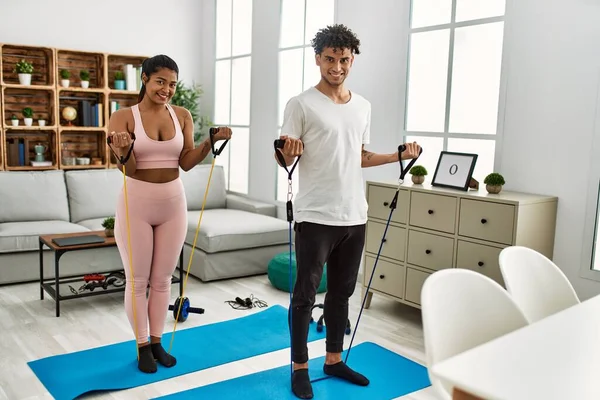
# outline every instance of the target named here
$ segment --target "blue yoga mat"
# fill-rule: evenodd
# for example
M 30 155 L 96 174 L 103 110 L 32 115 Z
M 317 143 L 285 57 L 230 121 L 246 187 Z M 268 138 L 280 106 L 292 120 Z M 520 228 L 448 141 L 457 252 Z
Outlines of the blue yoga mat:
M 371 382 L 367 387 L 358 386 L 334 377 L 327 377 L 322 371 L 324 357 L 309 360 L 309 370 L 315 399 L 321 400 L 354 399 L 387 400 L 399 397 L 430 386 L 426 367 L 405 358 L 374 343 L 366 342 L 353 347 L 348 358 L 348 365 L 368 378 Z M 290 366 L 286 365 L 278 368 L 267 370 L 157 398 L 161 400 L 212 399 L 226 400 L 241 399 L 247 400 L 284 399 L 296 400 L 290 385 Z
M 277 305 L 250 315 L 222 322 L 186 329 L 177 329 L 171 353 L 177 358 L 177 364 L 169 369 L 158 364 L 158 372 L 149 375 L 138 370 L 134 340 L 77 352 L 49 357 L 30 362 L 29 366 L 55 399 L 73 399 L 87 392 L 126 389 L 136 387 L 254 356 L 287 348 L 290 346 L 287 308 Z M 325 333 L 309 329 L 309 341 L 325 338 Z M 163 336 L 163 345 L 167 351 L 170 343 L 171 332 Z

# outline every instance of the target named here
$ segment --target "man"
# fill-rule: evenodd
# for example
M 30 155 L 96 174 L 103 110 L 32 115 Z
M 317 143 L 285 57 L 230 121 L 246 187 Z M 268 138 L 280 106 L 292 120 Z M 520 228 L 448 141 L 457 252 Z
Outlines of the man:
M 294 204 L 295 247 L 297 266 L 297 281 L 294 288 L 291 311 L 292 355 L 293 366 L 292 389 L 296 396 L 303 399 L 312 399 L 313 393 L 308 372 L 307 334 L 311 316 L 311 310 L 322 275 L 324 264 L 328 264 L 327 275 L 328 286 L 324 306 L 324 315 L 326 330 L 326 355 L 324 372 L 363 386 L 369 385 L 369 379 L 348 367 L 342 360 L 343 341 L 348 315 L 348 301 L 355 289 L 365 238 L 367 207 L 361 168 L 399 162 L 399 154 L 376 154 L 363 149 L 370 139 L 371 104 L 361 96 L 345 88 L 344 83 L 351 69 L 355 54 L 359 54 L 360 41 L 353 32 L 343 25 L 334 25 L 320 30 L 312 41 L 316 63 L 320 67 L 321 79 L 317 85 L 290 99 L 286 106 L 280 139 L 286 139 L 282 152 L 287 166 L 293 165 L 297 156 L 303 155 L 298 162 L 299 180 L 299 191 Z M 419 146 L 412 142 L 402 154 L 403 159 L 418 157 Z

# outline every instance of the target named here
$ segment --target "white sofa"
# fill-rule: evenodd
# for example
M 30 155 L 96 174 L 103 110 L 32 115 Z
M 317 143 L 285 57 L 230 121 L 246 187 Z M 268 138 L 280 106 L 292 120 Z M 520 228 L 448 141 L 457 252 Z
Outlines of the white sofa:
M 27 282 L 39 280 L 39 235 L 102 230 L 102 222 L 106 217 L 114 216 L 117 197 L 123 185 L 123 177 L 120 171 L 115 169 L 90 170 L 67 171 L 58 170 L 25 172 L 17 171 L 0 172 L 0 284 Z M 266 273 L 269 260 L 276 254 L 288 250 L 288 223 L 276 217 L 276 206 L 229 193 L 225 189 L 224 169 L 220 166 L 215 166 L 189 275 L 208 281 Z M 70 276 L 90 273 L 124 270 L 116 247 L 64 253 L 60 261 L 60 276 Z M 184 247 L 184 272 L 186 272 L 211 165 L 199 165 L 188 172 L 181 171 L 188 205 L 188 233 Z M 54 277 L 54 259 L 52 251 L 43 251 L 45 279 Z

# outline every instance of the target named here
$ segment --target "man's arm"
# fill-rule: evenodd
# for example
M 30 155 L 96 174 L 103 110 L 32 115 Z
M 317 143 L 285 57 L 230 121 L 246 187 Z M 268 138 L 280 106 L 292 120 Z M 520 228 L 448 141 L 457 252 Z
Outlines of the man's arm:
M 370 167 L 378 166 L 391 163 L 398 162 L 398 152 L 391 154 L 379 154 L 375 153 L 365 150 L 364 146 L 363 144 L 361 154 L 361 167 L 365 168 Z

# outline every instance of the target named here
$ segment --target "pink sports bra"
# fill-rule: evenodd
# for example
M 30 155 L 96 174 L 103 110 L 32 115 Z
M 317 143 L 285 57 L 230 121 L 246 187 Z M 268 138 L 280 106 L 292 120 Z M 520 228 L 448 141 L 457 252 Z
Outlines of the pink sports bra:
M 184 140 L 183 133 L 175 112 L 171 106 L 167 104 L 168 109 L 175 126 L 175 135 L 173 139 L 162 141 L 157 141 L 148 137 L 143 126 L 139 109 L 137 104 L 131 107 L 134 118 L 135 126 L 134 131 L 136 138 L 133 150 L 135 157 L 137 169 L 168 168 L 179 168 L 179 159 L 183 148 Z

